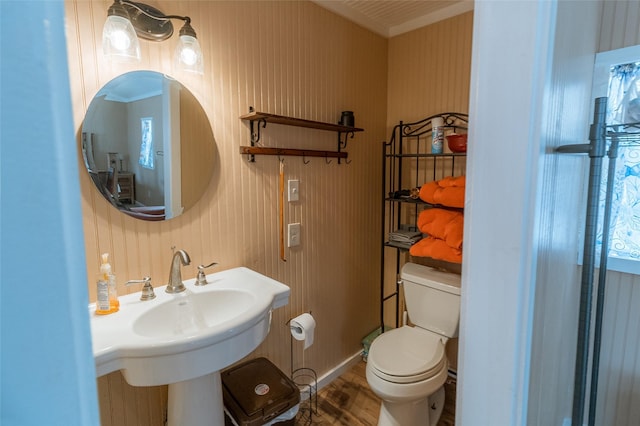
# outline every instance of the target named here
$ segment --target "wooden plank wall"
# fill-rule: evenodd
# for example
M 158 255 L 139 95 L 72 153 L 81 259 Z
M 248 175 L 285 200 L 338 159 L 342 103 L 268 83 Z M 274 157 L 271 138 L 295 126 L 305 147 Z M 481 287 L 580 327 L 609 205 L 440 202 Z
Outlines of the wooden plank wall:
M 536 317 L 532 353 L 528 421 L 532 424 L 558 424 L 569 421 L 571 413 L 579 297 L 580 267 L 576 263 L 576 253 L 582 249 L 576 234 L 584 232 L 575 221 L 576 215 L 584 215 L 588 161 L 585 157 L 547 155 L 543 191 L 543 210 L 539 223 L 539 249 L 541 253 L 537 268 Z M 549 92 L 552 119 L 546 125 L 551 144 L 584 143 L 588 136 L 588 126 L 592 118 L 589 111 L 593 102 L 591 93 L 594 45 L 599 52 L 640 44 L 640 4 L 635 1 L 603 1 L 588 7 L 575 7 L 569 2 L 560 2 L 555 54 L 558 65 L 554 71 L 553 86 Z M 640 324 L 640 278 L 636 275 L 608 271 L 607 279 L 595 425 L 638 425 L 639 408 L 637 403 L 640 386 L 640 342 L 637 331 Z M 599 32 L 588 31 L 599 22 Z M 594 26 L 593 7 L 597 7 Z
M 142 62 L 130 65 L 107 62 L 101 54 L 101 32 L 111 0 L 66 0 L 66 18 L 70 76 L 75 123 L 79 136 L 85 110 L 100 87 L 123 72 L 146 69 L 167 73 L 181 81 L 200 101 L 211 123 L 215 141 L 214 177 L 203 198 L 183 216 L 161 223 L 137 221 L 111 208 L 94 190 L 86 174 L 80 174 L 87 263 L 87 277 L 95 277 L 101 252 L 109 252 L 122 294 L 132 291 L 122 286 L 125 280 L 151 275 L 155 286 L 167 281 L 172 245 L 189 252 L 193 264 L 183 268 L 183 277 L 196 277 L 196 265 L 217 260 L 220 270 L 244 265 L 291 286 L 290 305 L 275 311 L 270 335 L 252 356 L 266 356 L 287 373 L 290 369 L 288 318 L 310 310 L 318 322 L 314 346 L 303 352 L 300 345 L 295 347 L 293 365 L 313 368 L 321 376 L 361 349 L 360 340 L 377 327 L 378 305 L 380 194 L 380 144 L 386 134 L 387 92 L 387 40 L 362 28 L 310 2 L 254 1 L 150 1 L 152 5 L 170 14 L 189 15 L 205 55 L 205 76 L 190 75 L 171 68 L 177 35 L 162 43 L 141 42 Z M 327 122 L 338 122 L 342 110 L 354 110 L 356 125 L 365 129 L 348 142 L 349 164 L 313 159 L 306 165 L 297 157 L 284 158 L 286 179 L 300 180 L 301 201 L 284 207 L 285 221 L 302 223 L 302 246 L 286 251 L 287 262 L 279 260 L 277 206 L 279 162 L 277 157 L 258 157 L 254 164 L 239 154 L 239 146 L 249 144 L 249 126 L 238 118 L 252 107 L 265 112 Z M 117 372 L 98 380 L 102 425 L 160 425 L 164 416 L 166 388 L 131 388 Z M 335 150 L 338 137 L 335 133 L 270 125 L 264 130 L 263 145 Z M 88 282 L 91 299 L 95 298 L 94 282 Z
M 603 327 L 603 336 L 598 391 L 598 400 L 596 424 L 623 426 L 637 425 L 640 415 L 640 407 L 637 402 L 640 395 L 640 336 L 638 332 L 640 325 L 640 276 L 610 271 L 607 274 L 607 281 Z M 603 1 L 599 52 L 640 44 L 640 3 L 636 1 Z
M 468 12 L 389 39 L 389 73 L 387 119 L 387 141 L 393 127 L 401 120 L 406 123 L 419 120 L 438 113 L 447 112 L 469 113 L 469 98 L 473 20 L 473 12 Z M 395 266 L 396 249 L 388 248 L 385 252 L 385 294 L 392 294 L 396 283 Z M 395 325 L 395 313 L 394 302 L 391 298 L 385 305 L 385 325 L 390 326 Z M 457 339 L 452 339 L 447 346 L 447 354 L 453 369 L 457 369 Z M 420 162 L 421 174 L 425 175 L 425 182 L 434 178 L 426 177 L 431 171 L 428 160 Z M 451 174 L 449 163 L 439 161 L 438 166 L 447 164 L 447 170 L 438 169 L 436 176 L 440 178 Z M 455 175 L 464 174 L 466 161 L 460 158 L 456 163 Z M 410 161 L 404 172 L 414 174 L 415 161 Z M 401 263 L 410 260 L 405 252 L 401 257 Z M 401 302 L 400 311 L 404 309 Z M 449 152 L 446 146 L 444 151 Z

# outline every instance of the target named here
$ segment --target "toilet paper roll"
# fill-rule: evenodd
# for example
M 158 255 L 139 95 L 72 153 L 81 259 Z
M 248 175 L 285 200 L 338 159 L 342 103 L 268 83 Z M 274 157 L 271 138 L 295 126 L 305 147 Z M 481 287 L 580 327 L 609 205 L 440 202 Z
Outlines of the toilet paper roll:
M 304 349 L 306 349 L 313 344 L 314 338 L 314 332 L 316 324 L 315 320 L 310 313 L 304 313 L 290 320 L 290 326 L 291 334 L 295 339 L 300 341 L 304 341 Z

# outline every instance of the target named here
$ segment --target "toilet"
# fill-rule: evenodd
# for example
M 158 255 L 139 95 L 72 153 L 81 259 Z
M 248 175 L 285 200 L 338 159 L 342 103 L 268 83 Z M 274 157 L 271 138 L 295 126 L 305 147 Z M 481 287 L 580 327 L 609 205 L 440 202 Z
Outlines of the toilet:
M 448 339 L 457 336 L 460 310 L 460 275 L 440 271 L 424 266 L 412 263 L 408 263 L 403 266 L 401 274 L 407 311 L 411 325 L 406 325 L 382 334 L 373 341 L 369 350 L 366 369 L 366 378 L 373 392 L 382 400 L 378 422 L 378 426 L 435 426 L 442 412 L 444 401 L 444 386 L 448 373 L 448 362 L 445 352 L 445 345 Z

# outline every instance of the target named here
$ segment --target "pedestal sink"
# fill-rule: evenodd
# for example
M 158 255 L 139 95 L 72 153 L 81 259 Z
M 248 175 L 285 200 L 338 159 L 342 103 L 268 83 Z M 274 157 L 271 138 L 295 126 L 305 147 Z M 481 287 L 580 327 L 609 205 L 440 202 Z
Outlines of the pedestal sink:
M 286 285 L 244 267 L 240 267 L 208 275 L 206 286 L 195 286 L 195 279 L 183 281 L 188 290 L 177 294 L 166 294 L 163 287 L 155 288 L 156 298 L 149 301 L 140 301 L 140 292 L 120 297 L 120 311 L 106 316 L 95 315 L 95 305 L 90 306 L 94 357 L 98 377 L 120 369 L 128 384 L 139 386 L 169 385 L 168 426 L 202 425 L 221 426 L 224 422 L 220 370 L 238 361 L 255 349 L 265 338 L 270 328 L 271 310 L 287 305 L 290 290 Z

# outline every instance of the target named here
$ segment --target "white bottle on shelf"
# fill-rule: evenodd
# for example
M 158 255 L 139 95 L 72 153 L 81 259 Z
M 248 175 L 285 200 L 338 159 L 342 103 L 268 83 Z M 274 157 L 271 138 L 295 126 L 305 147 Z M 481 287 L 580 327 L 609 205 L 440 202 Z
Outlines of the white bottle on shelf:
M 431 154 L 439 154 L 443 153 L 444 131 L 444 120 L 440 117 L 436 117 L 431 120 L 432 128 L 432 137 Z

